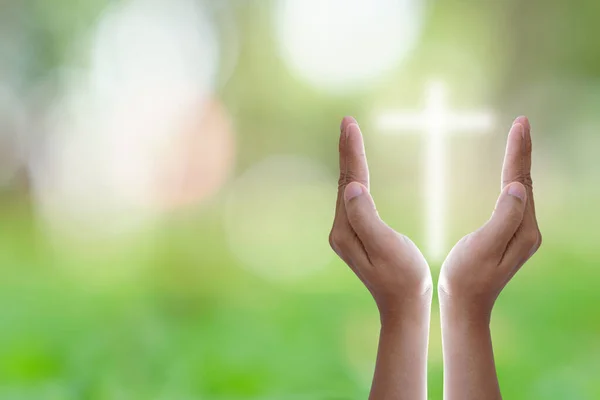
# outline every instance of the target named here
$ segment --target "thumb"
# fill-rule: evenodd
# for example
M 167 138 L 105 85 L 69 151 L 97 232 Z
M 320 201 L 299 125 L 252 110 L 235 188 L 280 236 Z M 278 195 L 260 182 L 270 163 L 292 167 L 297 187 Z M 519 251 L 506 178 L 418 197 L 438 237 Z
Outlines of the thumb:
M 480 233 L 484 242 L 484 248 L 488 248 L 503 253 L 522 223 L 527 202 L 527 193 L 523 184 L 519 182 L 513 182 L 505 187 L 497 202 L 496 208 L 490 220 L 485 224 Z
M 387 226 L 383 223 L 379 217 L 374 201 L 365 186 L 357 182 L 352 182 L 346 186 L 344 194 L 345 207 L 348 220 L 352 228 L 364 246 L 368 254 L 373 251 L 377 241 L 376 239 L 384 230 Z

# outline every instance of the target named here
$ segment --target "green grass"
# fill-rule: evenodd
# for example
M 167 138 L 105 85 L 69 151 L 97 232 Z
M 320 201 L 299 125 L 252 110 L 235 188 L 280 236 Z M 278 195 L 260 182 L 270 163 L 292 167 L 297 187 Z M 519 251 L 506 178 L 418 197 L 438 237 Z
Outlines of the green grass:
M 149 255 L 142 243 L 136 251 L 83 254 L 52 252 L 22 212 L 5 213 L 7 223 L 0 232 L 4 250 L 0 253 L 0 399 L 101 399 L 198 399 L 221 400 L 254 399 L 365 399 L 368 391 L 378 331 L 376 310 L 368 294 L 345 266 L 336 261 L 321 273 L 294 284 L 277 284 L 260 279 L 239 266 L 228 252 L 218 218 L 197 216 L 194 220 L 168 225 L 157 240 L 162 244 Z M 594 373 L 600 366 L 600 313 L 597 309 L 595 254 L 581 254 L 551 235 L 542 251 L 517 277 L 501 296 L 493 315 L 495 350 L 503 392 L 506 399 L 594 399 L 600 396 Z M 442 368 L 435 320 L 429 369 L 430 399 L 442 398 Z M 93 270 L 101 268 L 132 268 L 136 272 L 125 279 L 111 281 Z M 90 275 L 72 273 L 75 267 L 86 268 Z

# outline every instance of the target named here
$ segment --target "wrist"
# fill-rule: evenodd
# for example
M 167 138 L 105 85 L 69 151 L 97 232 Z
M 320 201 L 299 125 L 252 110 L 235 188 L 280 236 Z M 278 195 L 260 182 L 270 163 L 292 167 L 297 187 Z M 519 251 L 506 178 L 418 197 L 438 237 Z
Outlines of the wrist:
M 474 299 L 451 297 L 440 291 L 439 298 L 440 315 L 445 324 L 482 327 L 489 326 L 491 318 L 493 303 L 482 299 Z
M 382 327 L 387 328 L 397 328 L 406 325 L 419 326 L 425 323 L 429 323 L 432 299 L 430 294 L 411 298 L 406 298 L 392 302 L 387 302 L 378 306 L 379 310 Z

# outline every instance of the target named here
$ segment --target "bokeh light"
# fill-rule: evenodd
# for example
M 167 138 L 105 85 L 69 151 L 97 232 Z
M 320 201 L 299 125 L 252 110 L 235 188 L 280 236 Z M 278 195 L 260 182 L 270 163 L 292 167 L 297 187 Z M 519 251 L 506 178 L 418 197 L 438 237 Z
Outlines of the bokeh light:
M 345 91 L 371 83 L 385 73 L 398 66 L 414 47 L 421 29 L 423 14 L 423 3 L 417 0 L 279 0 L 275 20 L 280 51 L 288 66 L 302 78 L 317 86 L 336 91 Z
M 235 139 L 231 120 L 224 105 L 216 100 L 208 100 L 196 107 L 189 107 L 187 116 L 182 116 L 178 132 L 166 146 L 161 153 L 161 170 L 157 172 L 159 177 L 153 197 L 157 199 L 159 208 L 171 210 L 183 207 L 193 206 L 205 199 L 214 196 L 222 187 L 227 180 L 232 169 L 235 159 Z
M 218 67 L 218 44 L 209 20 L 199 5 L 190 0 L 179 0 L 167 3 L 132 0 L 111 7 L 104 14 L 90 42 L 89 69 L 72 73 L 64 78 L 66 82 L 65 95 L 55 104 L 51 117 L 51 132 L 44 161 L 35 160 L 32 164 L 37 197 L 42 213 L 52 226 L 81 235 L 81 227 L 88 234 L 117 235 L 119 239 L 147 227 L 160 217 L 161 209 L 171 207 L 177 202 L 195 203 L 212 194 L 222 185 L 232 164 L 233 143 L 226 113 L 218 102 L 211 99 L 215 86 Z M 190 182 L 189 173 L 194 175 L 194 182 Z

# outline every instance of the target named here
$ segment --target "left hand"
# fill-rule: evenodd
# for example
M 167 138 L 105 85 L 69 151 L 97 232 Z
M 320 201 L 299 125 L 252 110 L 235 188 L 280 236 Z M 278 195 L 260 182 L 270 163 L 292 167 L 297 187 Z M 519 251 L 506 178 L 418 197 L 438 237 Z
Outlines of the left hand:
M 442 267 L 438 288 L 441 308 L 449 306 L 453 309 L 469 313 L 469 317 L 480 317 L 489 322 L 490 315 L 494 304 L 501 291 L 525 263 L 541 246 L 542 239 L 536 217 L 531 172 L 531 162 L 532 144 L 529 121 L 524 116 L 515 120 L 508 136 L 507 145 L 502 174 L 502 191 L 491 219 L 479 230 L 464 237 L 451 251 Z

